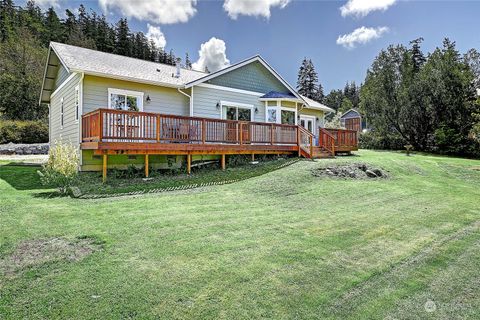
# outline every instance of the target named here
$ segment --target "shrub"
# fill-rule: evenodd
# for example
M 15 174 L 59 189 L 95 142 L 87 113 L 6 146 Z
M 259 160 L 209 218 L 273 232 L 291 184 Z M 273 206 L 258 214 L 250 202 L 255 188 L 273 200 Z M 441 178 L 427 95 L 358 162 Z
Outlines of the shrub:
M 78 151 L 72 144 L 55 143 L 54 147 L 50 148 L 48 160 L 47 162 L 38 173 L 40 176 L 41 180 L 44 185 L 51 185 L 57 187 L 62 194 L 68 194 L 70 187 L 78 175 L 78 170 L 79 160 Z
M 0 121 L 0 144 L 13 143 L 43 143 L 48 142 L 48 126 L 44 123 L 40 121 L 16 121 L 7 120 L 3 121 Z
M 359 147 L 363 149 L 376 149 L 399 150 L 403 150 L 406 142 L 400 136 L 391 134 L 386 135 L 382 135 L 377 132 L 373 131 L 369 131 L 360 133 L 359 138 Z

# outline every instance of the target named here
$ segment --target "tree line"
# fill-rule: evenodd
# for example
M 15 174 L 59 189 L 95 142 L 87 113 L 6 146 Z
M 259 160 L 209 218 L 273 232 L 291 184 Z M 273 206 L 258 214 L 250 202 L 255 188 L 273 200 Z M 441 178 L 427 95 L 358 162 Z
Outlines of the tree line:
M 322 103 L 336 111 L 326 116 L 327 125 L 339 126 L 339 115 L 353 108 L 361 112 L 368 125 L 367 132 L 361 134 L 360 140 L 363 147 L 381 149 L 402 149 L 407 145 L 413 146 L 415 150 L 480 157 L 480 53 L 475 49 L 471 49 L 462 55 L 456 48 L 455 42 L 445 38 L 442 45 L 430 53 L 424 54 L 421 49 L 423 38 L 410 41 L 410 46 L 392 45 L 380 52 L 368 70 L 364 83 L 358 86 L 353 82 L 347 82 L 344 89 L 334 89 L 324 97 L 322 85 L 318 83 L 318 76 L 311 60 L 306 58 L 302 61 L 298 76 L 297 89 L 301 94 Z
M 421 50 L 422 37 L 411 42 L 409 47 L 402 45 L 392 45 L 380 52 L 369 69 L 364 83 L 360 91 L 360 110 L 368 120 L 370 132 L 365 135 L 364 140 L 368 147 L 398 149 L 410 144 L 417 150 L 452 154 L 480 156 L 480 100 L 476 92 L 480 87 L 480 54 L 474 48 L 462 55 L 457 49 L 455 42 L 445 38 L 442 45 L 426 55 Z
M 297 80 L 297 90 L 300 94 L 316 101 L 322 103 L 335 110 L 335 113 L 331 113 L 326 116 L 327 121 L 332 119 L 336 114 L 345 112 L 353 108 L 358 110 L 360 99 L 360 88 L 354 81 L 350 82 L 347 81 L 345 87 L 343 89 L 336 89 L 332 90 L 326 96 L 324 93 L 323 87 L 318 78 L 318 74 L 311 59 L 304 58 L 299 69 Z
M 75 13 L 68 9 L 65 12 L 65 19 L 60 19 L 53 6 L 44 11 L 32 1 L 28 1 L 24 7 L 16 6 L 12 0 L 0 0 L 0 117 L 4 119 L 23 120 L 46 119 L 48 111 L 46 107 L 37 105 L 41 86 L 44 66 L 49 42 L 54 41 L 126 56 L 173 65 L 177 58 L 172 50 L 166 52 L 164 48 L 160 48 L 142 32 L 132 32 L 129 27 L 127 19 L 121 18 L 114 24 L 109 23 L 104 14 L 98 14 L 92 10 L 88 11 L 82 4 Z M 186 53 L 185 66 L 191 68 L 191 61 Z

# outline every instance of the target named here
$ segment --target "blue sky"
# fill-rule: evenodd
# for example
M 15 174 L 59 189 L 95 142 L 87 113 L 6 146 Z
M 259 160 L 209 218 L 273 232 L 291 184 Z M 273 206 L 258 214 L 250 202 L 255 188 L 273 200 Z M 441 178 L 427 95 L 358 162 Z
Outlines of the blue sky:
M 224 1 L 201 1 L 188 0 L 178 3 L 173 0 L 148 0 L 148 2 L 103 0 L 93 1 L 40 0 L 41 6 L 56 5 L 58 9 L 77 8 L 80 3 L 99 12 L 105 11 L 110 21 L 115 22 L 121 16 L 128 16 L 131 30 L 148 32 L 148 24 L 161 30 L 166 41 L 166 50 L 172 49 L 183 58 L 185 52 L 189 52 L 193 61 L 199 60 L 199 48 L 213 37 L 220 40 L 205 47 L 199 66 L 213 60 L 234 63 L 259 53 L 290 83 L 295 86 L 298 68 L 303 57 L 312 58 L 320 79 L 327 92 L 336 88 L 343 88 L 345 82 L 353 80 L 359 83 L 363 81 L 366 71 L 379 51 L 391 44 L 405 44 L 418 37 L 424 37 L 423 49 L 428 52 L 440 45 L 443 38 L 448 37 L 457 42 L 458 49 L 463 53 L 470 48 L 480 49 L 480 1 L 413 1 L 377 0 L 326 1 L 274 0 L 257 0 L 253 9 L 251 0 L 229 0 L 228 10 L 224 8 Z M 340 36 L 349 34 L 362 27 L 354 34 L 337 43 Z M 346 5 L 344 17 L 340 9 Z M 365 43 L 354 42 L 363 37 Z

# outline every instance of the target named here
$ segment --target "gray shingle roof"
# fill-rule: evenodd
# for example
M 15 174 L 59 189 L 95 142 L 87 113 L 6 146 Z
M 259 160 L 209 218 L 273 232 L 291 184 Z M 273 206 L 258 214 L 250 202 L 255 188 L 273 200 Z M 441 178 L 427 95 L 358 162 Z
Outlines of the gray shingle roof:
M 132 58 L 93 50 L 54 42 L 52 42 L 51 47 L 65 66 L 72 71 L 77 71 L 89 74 L 129 80 L 138 81 L 165 86 L 180 87 L 189 82 L 193 81 L 206 75 L 206 73 L 182 68 L 179 79 L 173 76 L 176 71 L 176 67 L 169 65 Z

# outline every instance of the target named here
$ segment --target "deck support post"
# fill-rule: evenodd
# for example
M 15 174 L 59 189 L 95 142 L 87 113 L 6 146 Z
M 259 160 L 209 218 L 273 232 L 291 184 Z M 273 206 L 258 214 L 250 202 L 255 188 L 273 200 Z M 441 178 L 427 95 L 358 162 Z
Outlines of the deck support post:
M 221 166 L 222 170 L 225 170 L 226 166 L 226 155 L 224 154 L 222 154 L 221 159 Z
M 255 155 L 253 152 L 251 155 L 251 161 L 254 162 L 255 160 Z
M 191 154 L 187 154 L 187 172 L 189 176 L 191 173 L 191 164 L 192 156 Z
M 107 179 L 107 154 L 103 154 L 103 158 L 102 171 L 102 182 L 105 183 Z
M 148 178 L 149 176 L 149 154 L 145 154 L 145 177 Z

